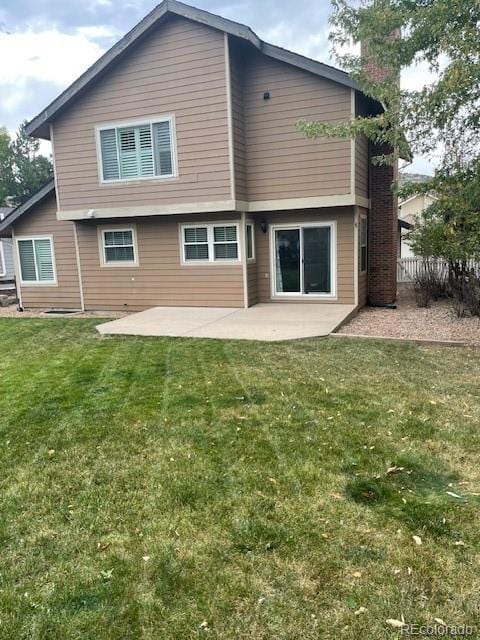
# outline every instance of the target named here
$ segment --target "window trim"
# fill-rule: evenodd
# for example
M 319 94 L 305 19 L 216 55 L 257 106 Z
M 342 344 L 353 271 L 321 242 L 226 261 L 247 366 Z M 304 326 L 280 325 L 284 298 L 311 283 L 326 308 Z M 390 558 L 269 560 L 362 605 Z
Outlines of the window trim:
M 247 220 L 245 224 L 245 252 L 247 263 L 252 263 L 256 262 L 256 258 L 255 235 L 255 225 L 254 221 L 249 221 Z M 252 230 L 252 256 L 248 258 L 247 228 L 250 226 Z
M 304 222 L 280 224 L 271 224 L 269 237 L 270 249 L 270 261 L 271 299 L 281 298 L 286 299 L 323 299 L 333 301 L 338 300 L 337 263 L 337 220 L 332 220 L 326 221 L 322 220 L 317 222 Z M 291 229 L 300 229 L 300 234 L 302 234 L 302 229 L 309 227 L 329 227 L 331 231 L 330 240 L 330 261 L 331 289 L 331 293 L 311 293 L 307 294 L 300 292 L 276 292 L 276 267 L 275 234 L 276 230 Z
M 113 268 L 117 267 L 130 268 L 139 267 L 139 260 L 137 238 L 137 232 L 136 225 L 133 224 L 128 226 L 122 225 L 99 225 L 97 229 L 100 259 L 100 263 L 101 267 Z M 107 261 L 106 256 L 105 233 L 108 232 L 118 232 L 120 231 L 128 231 L 132 232 L 132 238 L 134 253 L 134 261 Z
M 242 240 L 240 232 L 240 221 L 220 221 L 200 223 L 179 223 L 180 254 L 182 266 L 209 265 L 213 265 L 238 264 L 242 262 Z M 187 260 L 185 254 L 184 228 L 203 228 L 207 227 L 207 236 L 209 256 L 209 260 Z M 224 244 L 223 242 L 214 242 L 214 227 L 224 227 L 227 226 L 235 226 L 237 235 L 237 258 L 233 259 L 215 259 L 214 248 L 214 244 Z M 231 245 L 235 242 L 230 241 Z
M 54 242 L 54 238 L 52 234 L 40 234 L 42 235 L 15 236 L 16 256 L 18 267 L 18 273 L 21 285 L 27 287 L 34 286 L 32 287 L 58 286 Z M 50 244 L 52 261 L 52 266 L 54 279 L 50 281 L 41 281 L 37 280 L 33 281 L 23 281 L 20 256 L 19 243 L 21 241 L 33 241 L 33 247 L 35 240 L 49 240 Z M 38 279 L 38 272 L 36 260 L 35 259 L 35 265 L 36 275 Z
M 176 123 L 174 114 L 167 114 L 153 117 L 139 118 L 133 120 L 109 122 L 95 125 L 95 132 L 97 163 L 98 177 L 100 185 L 106 185 L 126 183 L 141 182 L 151 180 L 157 180 L 164 181 L 178 178 L 177 136 L 176 135 Z M 170 141 L 172 153 L 172 173 L 168 175 L 139 176 L 134 178 L 121 178 L 109 180 L 105 180 L 103 176 L 103 166 L 100 135 L 102 130 L 115 129 L 117 144 L 117 160 L 120 171 L 120 162 L 118 144 L 118 137 L 117 130 L 126 127 L 132 127 L 146 125 L 150 126 L 153 144 L 153 124 L 168 121 L 170 124 Z
M 358 229 L 359 237 L 359 266 L 358 266 L 360 275 L 366 273 L 368 269 L 368 218 L 366 214 L 360 214 L 359 219 L 359 231 Z M 366 225 L 366 240 L 365 244 L 362 244 L 362 220 L 364 220 Z M 362 248 L 365 247 L 366 251 L 365 262 L 365 268 L 362 269 Z
M 3 242 L 4 241 L 0 240 L 0 277 L 5 277 L 6 275 L 6 264 L 4 248 Z

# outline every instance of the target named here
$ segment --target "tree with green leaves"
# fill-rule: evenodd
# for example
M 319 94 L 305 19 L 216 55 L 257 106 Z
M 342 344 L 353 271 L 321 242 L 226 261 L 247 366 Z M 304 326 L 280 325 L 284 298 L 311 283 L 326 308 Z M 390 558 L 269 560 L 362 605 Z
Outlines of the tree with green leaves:
M 0 206 L 9 206 L 9 202 L 8 198 L 12 182 L 11 160 L 10 147 L 11 140 L 8 132 L 5 127 L 0 127 Z
M 379 149 L 392 150 L 372 158 L 373 163 L 395 163 L 399 157 L 407 158 L 412 154 L 428 154 L 437 149 L 444 149 L 441 165 L 432 180 L 407 185 L 399 191 L 402 198 L 417 193 L 434 193 L 437 199 L 425 212 L 410 236 L 415 252 L 425 258 L 439 258 L 449 263 L 449 289 L 461 306 L 480 316 L 480 274 L 471 265 L 471 260 L 480 260 L 480 0 L 365 0 L 361 3 L 348 0 L 332 0 L 333 6 L 331 38 L 338 62 L 347 69 L 366 94 L 384 106 L 383 112 L 371 117 L 357 117 L 344 123 L 300 122 L 297 127 L 308 137 L 316 138 L 321 136 L 347 138 L 365 136 Z M 430 84 L 415 90 L 402 90 L 399 79 L 403 70 L 420 63 L 426 64 L 436 79 Z M 351 41 L 364 43 L 359 54 L 343 53 Z M 386 71 L 379 81 L 371 73 L 372 61 Z
M 0 128 L 0 206 L 18 206 L 24 202 L 52 176 L 53 169 L 51 161 L 39 153 L 40 140 L 27 136 L 25 130 L 26 122 L 22 122 L 15 138 L 11 140 L 6 128 Z
M 358 117 L 351 121 L 338 124 L 319 122 L 302 122 L 297 126 L 308 136 L 350 137 L 364 135 L 374 143 L 394 148 L 402 158 L 408 157 L 410 153 L 428 153 L 438 148 L 455 131 L 461 131 L 463 136 L 479 142 L 480 122 L 480 2 L 476 0 L 370 0 L 360 3 L 347 0 L 333 0 L 332 28 L 331 39 L 337 60 L 361 86 L 364 93 L 383 104 L 386 111 L 374 117 Z M 402 70 L 419 63 L 426 63 L 437 78 L 432 84 L 414 90 L 402 90 L 398 81 Z M 374 81 L 369 73 L 369 64 L 372 59 L 388 71 L 382 82 Z M 350 45 L 352 41 L 367 44 L 359 54 L 344 53 L 346 45 Z M 393 155 L 389 158 L 377 158 L 377 163 L 396 159 Z
M 10 194 L 13 205 L 17 206 L 25 201 L 47 181 L 53 175 L 53 169 L 51 161 L 47 158 L 39 153 L 40 143 L 38 139 L 32 138 L 25 133 L 26 121 L 20 125 L 16 138 L 10 144 L 11 163 L 13 180 Z

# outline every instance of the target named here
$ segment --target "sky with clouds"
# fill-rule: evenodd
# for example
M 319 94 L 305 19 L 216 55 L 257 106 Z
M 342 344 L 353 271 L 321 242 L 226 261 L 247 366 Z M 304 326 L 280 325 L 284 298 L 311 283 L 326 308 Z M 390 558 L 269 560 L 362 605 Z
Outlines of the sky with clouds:
M 158 0 L 2 0 L 0 7 L 0 124 L 14 132 L 22 120 L 32 118 L 95 61 L 106 50 L 158 4 Z M 328 39 L 328 18 L 331 8 L 328 0 L 196 0 L 191 4 L 236 21 L 247 24 L 263 39 L 321 61 L 333 64 Z M 404 86 L 417 88 L 430 80 L 429 74 L 421 67 L 407 71 L 402 80 Z M 431 173 L 433 165 L 427 158 L 417 158 L 407 171 Z M 50 149 L 45 145 L 41 149 L 47 153 Z

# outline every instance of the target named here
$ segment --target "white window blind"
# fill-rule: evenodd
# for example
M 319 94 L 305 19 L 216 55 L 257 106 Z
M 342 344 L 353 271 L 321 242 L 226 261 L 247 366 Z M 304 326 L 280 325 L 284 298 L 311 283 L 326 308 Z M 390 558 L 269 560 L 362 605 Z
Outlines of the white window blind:
M 106 264 L 119 262 L 124 263 L 136 263 L 133 229 L 123 229 L 121 230 L 103 230 L 103 242 L 104 260 Z
M 52 242 L 50 238 L 34 238 L 32 239 L 18 239 L 18 250 L 21 275 L 22 281 L 27 283 L 44 282 L 42 283 L 55 282 L 55 276 L 53 258 Z
M 161 177 L 170 177 L 174 174 L 173 135 L 171 119 L 138 125 L 106 128 L 100 130 L 100 149 L 103 181 L 120 180 L 132 180 L 140 178 Z
M 233 225 L 231 226 L 216 226 L 213 228 L 214 232 L 214 255 L 216 260 L 234 259 L 238 259 L 237 227 Z
M 209 260 L 209 254 L 208 231 L 207 227 L 193 227 L 184 229 L 184 246 L 185 260 L 191 261 L 198 260 Z

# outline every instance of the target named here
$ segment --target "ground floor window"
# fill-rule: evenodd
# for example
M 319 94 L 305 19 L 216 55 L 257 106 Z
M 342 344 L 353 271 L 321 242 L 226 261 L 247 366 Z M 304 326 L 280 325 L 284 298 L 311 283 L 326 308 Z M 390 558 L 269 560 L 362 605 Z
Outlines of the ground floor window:
M 18 258 L 20 269 L 21 282 L 24 284 L 33 284 L 37 283 L 46 284 L 56 284 L 56 279 L 53 250 L 53 239 L 50 237 L 18 237 L 16 241 L 17 242 Z
M 272 256 L 273 294 L 277 296 L 285 295 L 331 297 L 335 296 L 335 223 L 304 224 L 272 227 Z
M 129 266 L 137 264 L 137 254 L 135 234 L 135 230 L 132 226 L 128 228 L 100 228 L 101 248 L 101 252 L 103 260 L 103 264 L 107 266 Z
M 238 223 L 232 223 L 229 224 L 181 225 L 181 231 L 183 258 L 183 262 L 187 263 L 233 261 L 238 261 L 240 257 L 238 231 Z
M 360 249 L 359 253 L 360 269 L 361 272 L 365 272 L 367 269 L 367 237 L 368 235 L 367 218 L 364 214 L 360 216 L 359 235 L 359 245 Z
M 254 227 L 253 223 L 247 223 L 245 229 L 246 236 L 245 240 L 246 244 L 246 254 L 247 260 L 255 260 L 254 233 Z

